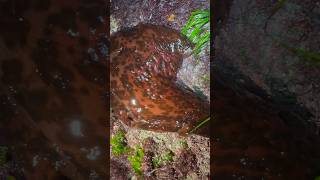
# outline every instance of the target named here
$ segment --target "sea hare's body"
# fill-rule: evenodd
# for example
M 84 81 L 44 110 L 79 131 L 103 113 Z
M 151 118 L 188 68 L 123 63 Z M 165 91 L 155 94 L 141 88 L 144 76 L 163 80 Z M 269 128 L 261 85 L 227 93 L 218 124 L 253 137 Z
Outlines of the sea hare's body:
M 183 57 L 188 51 L 190 54 L 190 48 L 186 39 L 180 36 L 179 32 L 161 26 L 145 25 L 139 25 L 134 28 L 119 32 L 111 37 L 111 64 L 110 68 L 111 74 L 111 106 L 115 114 L 121 121 L 130 126 L 145 129 L 157 131 L 170 131 L 187 132 L 199 122 L 209 116 L 209 104 L 190 92 L 178 87 L 176 83 L 176 74 L 182 62 Z

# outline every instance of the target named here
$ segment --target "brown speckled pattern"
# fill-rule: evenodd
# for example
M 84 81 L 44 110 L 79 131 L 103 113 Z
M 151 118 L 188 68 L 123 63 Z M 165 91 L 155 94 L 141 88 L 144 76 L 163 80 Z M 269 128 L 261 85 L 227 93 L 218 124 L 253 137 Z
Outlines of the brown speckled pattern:
M 168 131 L 184 133 L 189 131 L 201 120 L 209 116 L 209 104 L 196 96 L 191 92 L 181 88 L 176 83 L 176 75 L 184 56 L 187 56 L 190 51 L 190 46 L 187 40 L 176 31 L 160 26 L 141 24 L 131 29 L 128 29 L 118 32 L 111 37 L 111 63 L 110 67 L 111 75 L 111 107 L 113 108 L 114 114 L 126 124 L 130 126 L 149 130 L 160 131 Z
M 108 173 L 106 168 L 108 149 L 106 145 L 108 141 L 108 116 L 106 83 L 107 85 L 106 69 L 109 39 L 107 31 L 109 23 L 106 15 L 106 1 L 98 0 L 93 1 L 77 0 L 6 0 L 0 2 L 0 145 L 10 147 L 10 160 L 16 161 L 20 170 L 17 172 L 10 168 L 10 174 L 18 180 L 25 179 L 41 180 L 74 179 L 78 180 L 99 179 L 107 179 Z M 1 166 L 0 171 L 0 179 L 8 179 Z M 100 178 L 91 178 L 96 176 Z

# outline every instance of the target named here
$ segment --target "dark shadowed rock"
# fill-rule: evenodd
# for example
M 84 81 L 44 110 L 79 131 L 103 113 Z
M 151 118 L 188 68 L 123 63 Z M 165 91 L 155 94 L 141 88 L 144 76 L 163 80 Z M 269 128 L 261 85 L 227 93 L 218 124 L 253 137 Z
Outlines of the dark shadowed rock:
M 268 1 L 234 0 L 223 4 L 228 7 L 225 11 L 218 15 L 222 21 L 218 26 L 217 35 L 214 40 L 216 45 L 216 56 L 214 62 L 214 69 L 224 75 L 225 80 L 233 84 L 233 87 L 242 93 L 248 93 L 268 101 L 272 101 L 280 109 L 284 112 L 280 114 L 286 119 L 288 124 L 295 126 L 300 120 L 300 125 L 310 128 L 310 131 L 316 132 L 318 128 L 313 128 L 319 121 L 320 104 L 318 103 L 320 99 L 319 93 L 320 89 L 320 69 L 315 59 L 307 57 L 311 53 L 319 53 L 319 47 L 320 39 L 318 18 L 320 10 L 319 3 L 314 0 L 303 1 L 289 0 L 280 3 L 277 1 Z

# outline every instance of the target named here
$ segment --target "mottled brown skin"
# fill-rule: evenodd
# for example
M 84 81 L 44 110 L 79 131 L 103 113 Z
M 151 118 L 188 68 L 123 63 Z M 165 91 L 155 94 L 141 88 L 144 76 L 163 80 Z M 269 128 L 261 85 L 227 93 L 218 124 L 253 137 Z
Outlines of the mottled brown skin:
M 105 7 L 105 1 L 99 0 L 92 1 L 60 0 L 6 0 L 0 2 L 0 117 L 0 145 L 10 147 L 10 159 L 18 161 L 18 173 L 10 168 L 10 173 L 17 179 L 37 179 L 58 180 L 65 179 L 88 180 L 93 171 L 102 179 L 107 179 L 108 175 L 107 163 L 108 153 L 107 143 L 108 139 L 108 126 L 109 114 L 107 106 L 106 86 L 107 82 L 106 71 L 107 57 L 100 52 L 101 44 L 107 46 L 106 31 L 108 24 Z M 81 133 L 76 134 L 72 132 L 74 120 L 80 124 Z M 89 151 L 95 147 L 100 151 L 99 155 L 92 158 Z M 88 53 L 88 48 L 95 49 L 96 59 L 92 53 Z M 1 168 L 0 179 L 6 179 Z M 89 31 L 94 28 L 95 34 Z M 71 30 L 76 35 L 70 35 Z M 32 163 L 36 161 L 36 166 Z
M 204 119 L 209 116 L 209 104 L 191 92 L 178 86 L 176 82 L 177 71 L 181 65 L 184 56 L 190 55 L 190 47 L 188 41 L 176 31 L 163 27 L 145 24 L 141 24 L 133 28 L 125 30 L 117 33 L 111 37 L 111 63 L 110 67 L 111 75 L 111 106 L 116 116 L 123 122 L 129 126 L 156 131 L 167 131 L 183 133 L 189 132 L 199 121 Z

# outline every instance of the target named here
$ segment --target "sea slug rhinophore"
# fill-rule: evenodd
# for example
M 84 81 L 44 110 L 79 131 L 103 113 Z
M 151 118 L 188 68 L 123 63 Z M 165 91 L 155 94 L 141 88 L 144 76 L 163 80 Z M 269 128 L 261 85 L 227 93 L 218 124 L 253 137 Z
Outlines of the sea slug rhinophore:
M 158 131 L 167 131 L 183 133 L 189 132 L 198 122 L 208 117 L 210 109 L 209 103 L 200 98 L 190 91 L 183 88 L 177 84 L 177 73 L 182 63 L 184 57 L 190 54 L 191 47 L 186 38 L 182 36 L 179 32 L 162 26 L 158 26 L 147 24 L 140 24 L 135 27 L 120 31 L 111 36 L 110 73 L 111 71 L 111 106 L 115 116 L 128 126 L 149 130 Z

